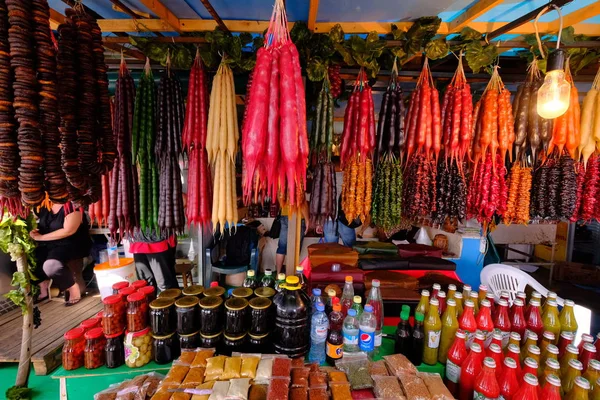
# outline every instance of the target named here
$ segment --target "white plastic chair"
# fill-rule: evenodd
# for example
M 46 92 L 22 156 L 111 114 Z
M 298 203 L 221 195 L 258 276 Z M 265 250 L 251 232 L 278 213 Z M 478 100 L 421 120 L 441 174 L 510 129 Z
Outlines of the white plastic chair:
M 489 290 L 493 293 L 496 300 L 500 298 L 501 292 L 505 291 L 509 293 L 510 304 L 516 297 L 517 292 L 525 291 L 525 287 L 529 285 L 543 296 L 547 296 L 548 290 L 527 273 L 522 271 L 517 267 L 504 264 L 489 264 L 483 268 L 480 274 L 480 279 L 482 283 L 488 286 Z M 557 298 L 557 303 L 562 306 L 565 301 L 561 298 Z

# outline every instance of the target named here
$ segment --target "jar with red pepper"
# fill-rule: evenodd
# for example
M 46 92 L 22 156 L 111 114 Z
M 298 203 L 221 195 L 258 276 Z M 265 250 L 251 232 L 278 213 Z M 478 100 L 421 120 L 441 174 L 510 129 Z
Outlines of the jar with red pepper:
M 84 329 L 85 332 L 97 327 L 101 327 L 101 318 L 94 317 L 89 319 L 88 319 L 81 322 L 80 327 Z
M 80 327 L 79 328 L 75 328 L 68 331 L 64 334 L 65 343 L 62 350 L 62 362 L 64 370 L 73 370 L 81 367 L 84 363 L 84 350 L 85 346 L 84 335 L 84 329 Z
M 146 286 L 139 289 L 138 288 L 138 292 L 143 293 L 146 297 L 148 303 L 150 303 L 154 300 L 156 299 L 156 290 L 154 286 Z
M 135 332 L 140 331 L 147 327 L 147 322 L 148 306 L 145 295 L 142 293 L 133 293 L 127 297 L 127 309 L 126 313 L 127 319 L 127 330 L 131 332 Z
M 86 344 L 85 342 L 84 357 L 84 365 L 86 369 L 94 369 L 104 365 L 105 359 L 105 345 L 106 341 L 103 332 L 102 328 L 95 328 L 84 334 Z
M 112 285 L 113 295 L 119 294 L 119 291 L 129 286 L 130 285 L 128 281 L 121 281 Z
M 131 294 L 135 293 L 138 290 L 129 285 L 128 287 L 121 289 L 118 294 L 125 299 Z
M 112 295 L 104 298 L 103 302 L 104 306 L 102 320 L 102 327 L 105 335 L 110 335 L 122 332 L 125 328 L 125 303 L 120 295 Z

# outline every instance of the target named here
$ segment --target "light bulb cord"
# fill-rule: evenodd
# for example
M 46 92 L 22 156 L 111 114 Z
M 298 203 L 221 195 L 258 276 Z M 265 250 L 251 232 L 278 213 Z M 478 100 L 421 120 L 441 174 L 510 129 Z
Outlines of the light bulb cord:
M 559 49 L 560 47 L 561 36 L 563 28 L 563 18 L 562 13 L 560 8 L 554 4 L 550 4 L 541 9 L 534 21 L 534 25 L 536 37 L 541 57 L 545 60 L 545 55 L 539 32 L 538 25 L 539 18 L 547 12 L 552 8 L 556 10 L 559 16 L 559 29 L 557 37 L 556 49 Z

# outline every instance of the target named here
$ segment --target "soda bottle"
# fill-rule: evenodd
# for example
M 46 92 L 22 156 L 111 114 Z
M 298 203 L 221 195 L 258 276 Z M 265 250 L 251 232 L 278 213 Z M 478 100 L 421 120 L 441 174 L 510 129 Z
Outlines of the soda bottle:
M 470 345 L 473 341 L 474 335 L 477 328 L 477 323 L 474 316 L 474 303 L 470 300 L 466 300 L 464 306 L 464 310 L 462 315 L 459 321 L 459 328 L 464 331 L 467 337 L 467 347 L 470 347 Z
M 594 344 L 597 350 L 597 354 L 600 354 L 600 332 L 596 335 L 596 339 L 594 343 Z M 591 384 L 593 388 L 595 384 L 592 381 Z
M 380 290 L 380 281 L 376 279 L 372 279 L 372 286 L 368 296 L 366 300 L 366 304 L 371 305 L 377 324 L 375 338 L 375 347 L 380 347 L 382 343 L 382 331 L 384 323 L 384 314 L 383 303 Z
M 517 363 L 513 358 L 507 357 L 504 360 L 504 366 L 503 371 L 498 381 L 500 389 L 500 396 L 505 400 L 512 400 L 513 397 L 519 389 L 520 386 L 518 377 L 517 376 Z
M 439 293 L 441 289 L 441 285 L 437 283 L 434 283 L 432 287 L 431 299 L 436 298 L 437 298 L 438 294 Z
M 480 305 L 481 305 L 481 301 L 487 298 L 488 289 L 487 285 L 483 284 L 480 284 L 479 289 L 478 297 Z
M 479 301 L 479 297 L 477 292 L 471 291 L 470 296 L 470 300 L 473 302 L 474 314 L 476 316 L 478 315 L 480 306 Z
M 494 321 L 494 325 L 496 329 L 500 331 L 502 338 L 501 342 L 501 346 L 504 350 L 508 344 L 510 334 L 512 330 L 512 326 L 508 312 L 508 302 L 501 298 L 498 303 L 496 314 Z
M 561 400 L 561 396 L 560 392 L 561 384 L 560 378 L 557 375 L 551 374 L 545 377 L 545 383 L 543 387 L 542 392 L 541 399 L 546 400 Z
M 474 342 L 470 347 L 470 351 L 463 363 L 460 374 L 459 385 L 459 400 L 472 400 L 474 395 L 475 381 L 482 369 L 482 363 L 484 358 L 482 349 L 480 345 Z
M 595 360 L 596 358 L 596 349 L 594 345 L 590 343 L 585 343 L 583 346 L 582 350 L 579 357 L 579 361 L 583 364 L 583 369 L 582 373 L 585 373 L 591 360 Z
M 538 381 L 536 376 L 532 374 L 525 374 L 523 381 L 523 384 L 517 393 L 513 396 L 512 400 L 539 400 L 539 394 L 538 387 L 539 389 Z
M 317 362 L 322 365 L 326 359 L 326 346 L 327 334 L 329 326 L 329 322 L 325 313 L 323 303 L 318 303 L 316 307 L 316 312 L 312 315 L 311 322 L 311 341 L 309 353 L 309 361 L 313 362 Z
M 443 291 L 439 291 L 437 297 L 437 298 L 439 302 L 439 306 L 438 311 L 440 316 L 443 315 L 446 309 L 447 300 L 446 297 L 446 293 Z
M 348 314 L 343 323 L 343 354 L 358 352 L 359 350 L 358 342 L 359 330 L 358 318 L 356 318 L 356 310 L 352 309 L 348 309 Z
M 539 378 L 537 379 L 544 379 L 549 375 L 555 374 L 557 377 L 560 376 L 560 364 L 554 359 L 547 359 L 545 363 L 545 365 L 541 375 L 537 377 Z
M 543 354 L 549 344 L 553 344 L 556 342 L 556 338 L 555 334 L 549 331 L 544 331 L 540 342 L 539 345 L 541 353 Z
M 424 346 L 423 359 L 423 363 L 431 365 L 435 365 L 438 360 L 438 355 L 440 343 L 441 331 L 442 325 L 438 311 L 439 303 L 438 299 L 432 298 L 430 301 L 429 310 L 424 325 L 425 336 L 426 340 Z
M 579 353 L 578 349 L 574 345 L 570 344 L 566 347 L 565 353 L 559 360 L 559 361 L 561 368 L 561 378 L 564 378 L 566 372 L 570 361 L 573 360 L 577 360 L 579 355 Z
M 515 360 L 517 365 L 516 369 L 517 376 L 520 382 L 521 378 L 522 380 L 523 374 L 521 366 L 520 349 L 517 345 L 513 344 L 509 344 L 507 348 L 507 353 L 505 358 L 511 358 Z
M 409 321 L 410 309 L 408 305 L 403 305 L 402 310 L 400 314 L 400 321 L 398 324 L 395 337 L 395 344 L 394 353 L 398 354 L 402 354 L 408 356 L 410 351 L 412 331 Z
M 463 298 L 465 301 L 470 298 L 470 294 L 472 290 L 472 288 L 470 285 L 466 284 L 463 286 L 462 292 Z
M 466 342 L 466 334 L 461 330 L 456 330 L 455 339 L 448 352 L 446 364 L 446 377 L 445 382 L 447 387 L 455 397 L 458 395 L 458 383 L 460 379 L 462 365 L 467 357 Z
M 487 299 L 483 299 L 480 304 L 480 309 L 479 313 L 476 318 L 477 322 L 477 328 L 484 333 L 485 337 L 485 349 L 489 346 L 494 328 L 494 324 L 491 316 L 491 312 L 490 303 Z
M 500 298 L 501 299 L 505 300 L 508 303 L 510 299 L 510 295 L 509 292 L 505 291 L 501 291 Z
M 497 344 L 493 343 L 488 348 L 486 351 L 486 356 L 493 359 L 496 364 L 496 376 L 498 380 L 502 374 L 503 370 L 503 362 L 504 358 L 501 347 Z
M 474 392 L 473 396 L 474 400 L 480 400 L 497 399 L 500 395 L 500 388 L 496 376 L 496 363 L 491 357 L 485 357 L 482 370 L 475 381 Z
M 561 326 L 559 318 L 559 314 L 556 301 L 552 299 L 548 299 L 545 304 L 545 309 L 542 315 L 542 322 L 544 331 L 548 331 L 553 333 L 556 339 L 560 334 L 561 330 Z
M 449 284 L 448 287 L 447 300 L 452 299 L 453 299 L 455 295 L 457 290 L 456 285 L 452 284 Z
M 574 302 L 571 300 L 565 300 L 563 308 L 560 312 L 559 319 L 561 326 L 561 332 L 569 332 L 576 335 L 578 329 L 578 325 L 575 317 L 574 308 Z
M 457 317 L 459 320 L 462 315 L 464 310 L 463 305 L 463 296 L 461 292 L 456 292 L 454 295 L 454 299 L 456 303 L 456 307 Z
M 253 270 L 249 270 L 248 269 L 247 274 L 242 286 L 245 287 L 250 288 L 254 290 L 258 287 L 258 283 L 255 277 L 255 271 Z
M 573 388 L 576 378 L 581 376 L 582 371 L 583 367 L 580 361 L 573 359 L 569 361 L 566 371 L 563 375 L 562 382 L 562 389 L 564 394 L 568 394 Z
M 586 343 L 593 344 L 593 336 L 589 335 L 591 334 L 583 333 L 581 337 L 581 340 L 577 346 L 580 353 L 581 355 L 583 348 L 583 347 Z
M 261 280 L 260 285 L 262 287 L 269 287 L 273 288 L 275 284 L 275 280 L 272 274 L 272 270 L 270 269 L 265 269 L 265 271 L 264 275 Z
M 488 292 L 486 295 L 486 299 L 490 302 L 490 306 L 492 318 L 493 321 L 495 319 L 496 311 L 495 298 L 493 293 Z
M 557 297 L 558 299 L 557 293 L 550 291 L 547 292 L 546 298 L 543 304 L 541 309 L 542 315 L 544 314 L 546 310 L 548 305 L 548 301 L 553 300 L 556 304 L 557 302 Z
M 312 291 L 311 301 L 312 307 L 312 313 L 315 313 L 317 304 L 322 303 L 324 304 L 323 300 L 321 297 L 321 289 L 315 288 Z
M 455 305 L 456 304 L 454 299 L 449 299 L 447 303 L 448 304 L 447 308 L 443 314 L 441 319 L 442 321 L 442 328 L 440 342 L 440 349 L 438 355 L 438 359 L 440 363 L 446 363 L 449 348 L 450 348 L 455 338 L 455 335 L 459 327 L 456 316 Z
M 363 309 L 361 303 L 362 303 L 362 299 L 361 296 L 354 296 L 353 298 L 353 302 L 352 309 L 356 310 L 357 316 L 357 318 L 361 318 L 360 317 L 363 312 Z
M 342 309 L 342 314 L 346 317 L 348 309 L 350 309 L 353 303 L 354 292 L 353 281 L 353 276 L 345 276 L 345 282 L 342 295 L 340 301 Z
M 563 358 L 562 357 L 565 353 L 568 345 L 573 343 L 574 339 L 574 335 L 572 332 L 564 331 L 562 332 L 561 332 L 558 344 L 559 354 L 559 359 Z
M 598 378 L 600 378 L 600 361 L 596 360 L 590 360 L 588 364 L 586 369 L 584 364 L 585 371 L 582 376 L 588 380 L 589 381 L 592 388 L 593 389 Z
M 533 332 L 526 332 L 526 336 L 523 344 L 521 348 L 521 352 L 522 360 L 524 360 L 528 355 L 529 346 L 534 345 L 536 345 L 538 341 L 538 335 Z
M 296 267 L 296 275 L 299 279 L 300 285 L 302 290 L 306 291 L 308 279 L 304 276 L 303 271 L 303 266 L 299 265 L 297 266 Z
M 600 378 L 599 378 L 594 382 L 592 390 L 589 396 L 590 399 L 593 400 L 600 400 Z
M 542 354 L 540 361 L 540 370 L 544 368 L 547 364 L 547 360 L 550 359 L 554 359 L 558 364 L 558 349 L 555 345 L 549 344 L 546 348 L 546 349 Z
M 415 323 L 412 336 L 412 346 L 410 355 L 409 359 L 415 366 L 421 365 L 423 357 L 423 353 L 425 340 L 424 326 L 423 325 L 424 319 L 424 315 L 418 312 L 415 316 Z
M 588 400 L 589 398 L 590 383 L 584 377 L 578 377 L 574 380 L 574 384 L 572 390 L 565 396 L 565 400 Z
M 507 349 L 508 349 L 508 345 L 513 344 L 520 348 L 521 340 L 521 335 L 518 333 L 513 331 L 510 333 L 509 340 L 509 341 L 507 345 Z
M 286 278 L 285 273 L 278 273 L 277 278 L 277 280 L 274 287 L 277 292 L 280 292 L 282 288 L 282 284 L 283 286 L 285 283 Z
M 341 309 L 341 304 L 340 303 L 333 305 L 333 310 L 329 316 L 329 331 L 326 344 L 326 360 L 331 365 L 335 365 L 335 362 L 343 357 L 343 335 L 342 331 L 343 327 L 344 319 Z
M 530 299 L 526 306 L 524 311 L 525 319 L 528 320 L 530 311 L 531 309 L 531 302 L 533 301 L 537 301 L 539 307 L 541 303 L 541 297 L 542 297 L 540 293 L 536 291 L 533 291 Z M 541 315 L 541 311 L 540 309 L 540 313 Z
M 482 331 L 478 330 L 475 333 L 473 341 L 473 343 L 478 343 L 482 348 L 482 350 L 485 346 L 485 335 Z
M 492 334 L 492 339 L 490 345 L 491 347 L 491 344 L 496 344 L 502 348 L 502 334 L 500 330 L 496 328 L 495 328 Z
M 511 316 L 510 320 L 511 324 L 511 328 L 513 332 L 517 332 L 524 340 L 524 336 L 527 326 L 527 322 L 524 316 L 524 302 L 518 298 L 514 300 L 513 305 L 511 311 Z
M 529 345 L 527 348 L 527 357 L 529 357 L 535 360 L 539 365 L 541 357 L 541 352 L 539 347 L 535 345 Z
M 519 291 L 518 291 L 515 299 L 520 299 L 522 302 L 523 306 L 525 305 L 527 301 L 526 298 L 527 297 L 525 292 Z M 513 304 L 514 306 L 514 301 Z
M 372 359 L 375 347 L 375 331 L 377 326 L 377 322 L 373 312 L 372 306 L 366 305 L 364 310 L 362 314 L 359 319 L 359 346 L 360 350 L 366 353 L 370 359 Z
M 530 373 L 536 376 L 537 377 L 538 370 L 539 366 L 539 364 L 535 359 L 528 357 L 524 359 L 523 366 L 523 373 L 525 374 Z
M 333 307 L 333 301 L 336 297 L 336 293 L 334 289 L 328 289 L 327 292 L 327 301 L 325 307 L 325 311 L 328 316 L 332 311 Z
M 420 301 L 415 309 L 415 315 L 418 313 L 425 315 L 427 314 L 429 307 L 429 302 L 430 294 L 428 290 L 422 290 L 421 295 Z

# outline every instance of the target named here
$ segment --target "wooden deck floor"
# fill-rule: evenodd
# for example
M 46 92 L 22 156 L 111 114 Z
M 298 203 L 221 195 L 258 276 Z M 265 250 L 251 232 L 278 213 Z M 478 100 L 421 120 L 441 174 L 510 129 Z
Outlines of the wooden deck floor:
M 36 375 L 44 375 L 48 374 L 61 364 L 61 355 L 63 343 L 63 336 L 66 331 L 77 326 L 84 320 L 91 317 L 103 308 L 99 294 L 85 296 L 77 305 L 65 308 L 63 299 L 50 300 L 37 304 L 41 312 L 42 325 L 33 331 L 31 352 L 32 360 Z M 16 309 L 0 317 L 0 362 L 18 362 L 19 360 L 22 332 L 22 326 L 21 309 Z

